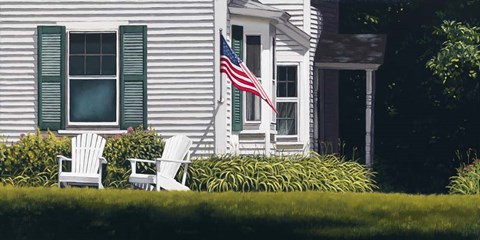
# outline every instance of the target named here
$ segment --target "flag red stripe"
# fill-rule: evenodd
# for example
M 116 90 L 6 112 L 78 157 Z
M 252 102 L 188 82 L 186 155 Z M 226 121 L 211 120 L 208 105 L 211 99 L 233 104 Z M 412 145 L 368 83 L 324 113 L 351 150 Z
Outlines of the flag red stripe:
M 226 57 L 222 57 L 221 62 L 221 63 L 226 64 L 228 64 L 231 69 L 238 75 L 243 77 L 245 81 L 251 81 L 251 80 L 247 74 L 245 73 L 243 69 L 231 63 L 231 61 Z
M 228 61 L 222 61 L 221 68 L 221 70 L 228 71 L 229 71 L 230 76 L 229 77 L 232 81 L 232 82 L 236 81 L 242 84 L 243 84 L 247 85 L 254 89 L 257 88 L 256 86 L 248 76 L 243 72 L 239 73 L 242 75 L 235 74 L 237 73 L 236 71 L 232 71 L 232 69 L 234 66 Z
M 254 84 L 251 80 L 244 72 L 239 73 L 235 71 L 232 69 L 233 67 L 231 63 L 229 62 L 223 61 L 221 65 L 221 67 L 223 67 L 227 69 L 232 73 L 232 75 L 236 76 L 236 80 L 241 81 L 245 84 L 247 84 L 253 86 L 254 86 Z
M 250 88 L 253 90 L 257 91 L 256 87 L 253 83 L 249 82 L 246 82 L 238 79 L 237 76 L 228 69 L 228 67 L 224 66 L 221 67 L 221 72 L 226 73 L 234 84 L 239 84 L 246 87 Z
M 254 86 L 246 85 L 236 81 L 232 80 L 232 82 L 234 85 L 236 87 L 241 90 L 245 91 L 250 92 L 257 95 L 259 94 Z M 231 79 L 235 79 L 231 74 L 230 72 L 226 71 L 222 71 L 222 72 L 227 74 L 227 76 Z

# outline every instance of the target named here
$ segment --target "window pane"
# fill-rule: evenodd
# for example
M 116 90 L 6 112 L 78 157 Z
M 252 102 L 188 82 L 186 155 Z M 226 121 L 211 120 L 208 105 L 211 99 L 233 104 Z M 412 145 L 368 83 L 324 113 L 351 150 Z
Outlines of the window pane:
M 70 34 L 69 39 L 70 43 L 69 48 L 70 54 L 84 54 L 85 52 L 85 38 L 84 34 Z
M 277 90 L 277 97 L 287 97 L 286 92 L 287 85 L 286 82 L 280 82 L 279 80 Z
M 286 127 L 287 129 L 286 124 L 288 123 L 284 120 L 282 119 L 278 119 L 277 117 L 276 128 L 277 126 L 277 134 L 280 135 L 287 135 L 286 132 L 287 132 Z
M 85 74 L 84 65 L 84 56 L 70 56 L 69 63 L 69 74 L 72 75 L 83 75 Z
M 290 97 L 297 97 L 297 86 L 296 82 L 288 82 L 287 84 L 288 88 L 287 86 L 288 91 L 287 96 Z
M 108 80 L 102 80 L 99 79 L 95 80 L 70 80 L 70 122 L 116 122 L 116 82 L 114 79 Z
M 253 94 L 247 92 L 245 93 L 246 99 L 246 106 L 247 104 L 246 111 L 246 120 L 249 121 L 260 121 L 261 117 L 261 111 L 260 98 L 256 96 Z
M 116 52 L 116 34 L 112 33 L 113 34 L 102 34 L 102 53 L 105 54 L 115 54 Z
M 285 123 L 286 127 L 285 135 L 295 135 L 296 133 L 296 127 L 295 120 L 285 120 L 286 124 Z
M 261 45 L 260 40 L 261 40 L 260 36 L 248 36 L 246 37 L 247 45 L 246 51 L 247 55 L 246 60 L 246 64 L 249 69 L 255 76 L 260 77 L 261 77 Z
M 116 73 L 116 60 L 115 56 L 102 56 L 102 70 L 101 74 L 104 75 L 115 75 Z
M 277 79 L 280 81 L 285 81 L 286 79 L 286 77 L 287 73 L 286 75 L 287 68 L 283 66 L 279 66 L 277 70 L 278 71 L 277 74 Z
M 87 56 L 86 59 L 86 75 L 100 75 L 100 56 Z
M 297 69 L 298 68 L 290 66 L 292 67 L 288 67 L 287 74 L 287 80 L 290 81 L 295 81 L 296 83 L 297 75 Z
M 86 53 L 89 54 L 100 54 L 100 34 L 86 34 Z
M 294 119 L 296 115 L 296 103 L 286 102 L 284 103 L 280 103 L 280 104 L 282 107 L 279 112 L 280 117 L 283 118 L 287 118 Z

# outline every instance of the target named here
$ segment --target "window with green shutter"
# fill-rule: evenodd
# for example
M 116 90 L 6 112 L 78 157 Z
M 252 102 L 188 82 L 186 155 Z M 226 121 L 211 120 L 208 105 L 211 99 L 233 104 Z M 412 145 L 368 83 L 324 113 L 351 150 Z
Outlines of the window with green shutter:
M 243 130 L 243 93 L 239 90 L 232 84 L 232 131 L 239 131 Z M 243 26 L 236 25 L 232 25 L 232 49 L 236 55 L 237 54 L 239 58 L 243 60 L 243 48 L 244 44 L 243 39 Z
M 44 129 L 59 130 L 71 126 L 89 126 L 98 128 L 104 126 L 118 127 L 124 129 L 141 125 L 147 126 L 146 115 L 146 38 L 147 30 L 146 26 L 133 26 L 127 25 L 115 30 L 102 32 L 92 31 L 77 31 L 60 26 L 38 26 L 38 33 L 38 102 L 39 128 Z

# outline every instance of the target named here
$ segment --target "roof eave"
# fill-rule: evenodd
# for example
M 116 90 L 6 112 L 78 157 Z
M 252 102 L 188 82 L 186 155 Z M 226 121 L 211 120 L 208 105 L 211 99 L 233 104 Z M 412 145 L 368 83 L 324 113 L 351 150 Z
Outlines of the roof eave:
M 274 11 L 258 9 L 254 9 L 233 7 L 229 7 L 230 13 L 238 15 L 255 17 L 267 19 L 271 20 L 271 23 L 278 29 L 294 40 L 307 50 L 310 46 L 310 36 L 306 33 L 294 25 L 289 21 L 290 15 L 289 15 L 283 11 Z

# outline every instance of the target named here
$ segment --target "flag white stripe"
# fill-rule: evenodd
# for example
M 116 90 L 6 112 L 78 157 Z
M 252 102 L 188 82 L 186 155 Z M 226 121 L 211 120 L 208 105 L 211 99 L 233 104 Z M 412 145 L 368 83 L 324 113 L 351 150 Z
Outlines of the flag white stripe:
M 249 92 L 255 93 L 259 94 L 257 90 L 254 86 L 247 85 L 235 80 L 231 80 L 236 78 L 231 75 L 232 73 L 229 71 L 224 71 L 225 75 L 226 73 L 227 75 L 231 81 L 243 88 L 248 89 L 249 89 Z
M 241 80 L 247 83 L 253 84 L 252 80 L 249 78 L 248 77 L 243 70 L 239 70 L 239 72 L 243 73 L 243 75 L 239 74 L 233 69 L 231 69 L 236 67 L 228 61 L 222 61 L 221 63 L 221 67 L 223 65 L 229 68 L 230 71 L 236 76 L 238 76 L 239 80 Z

